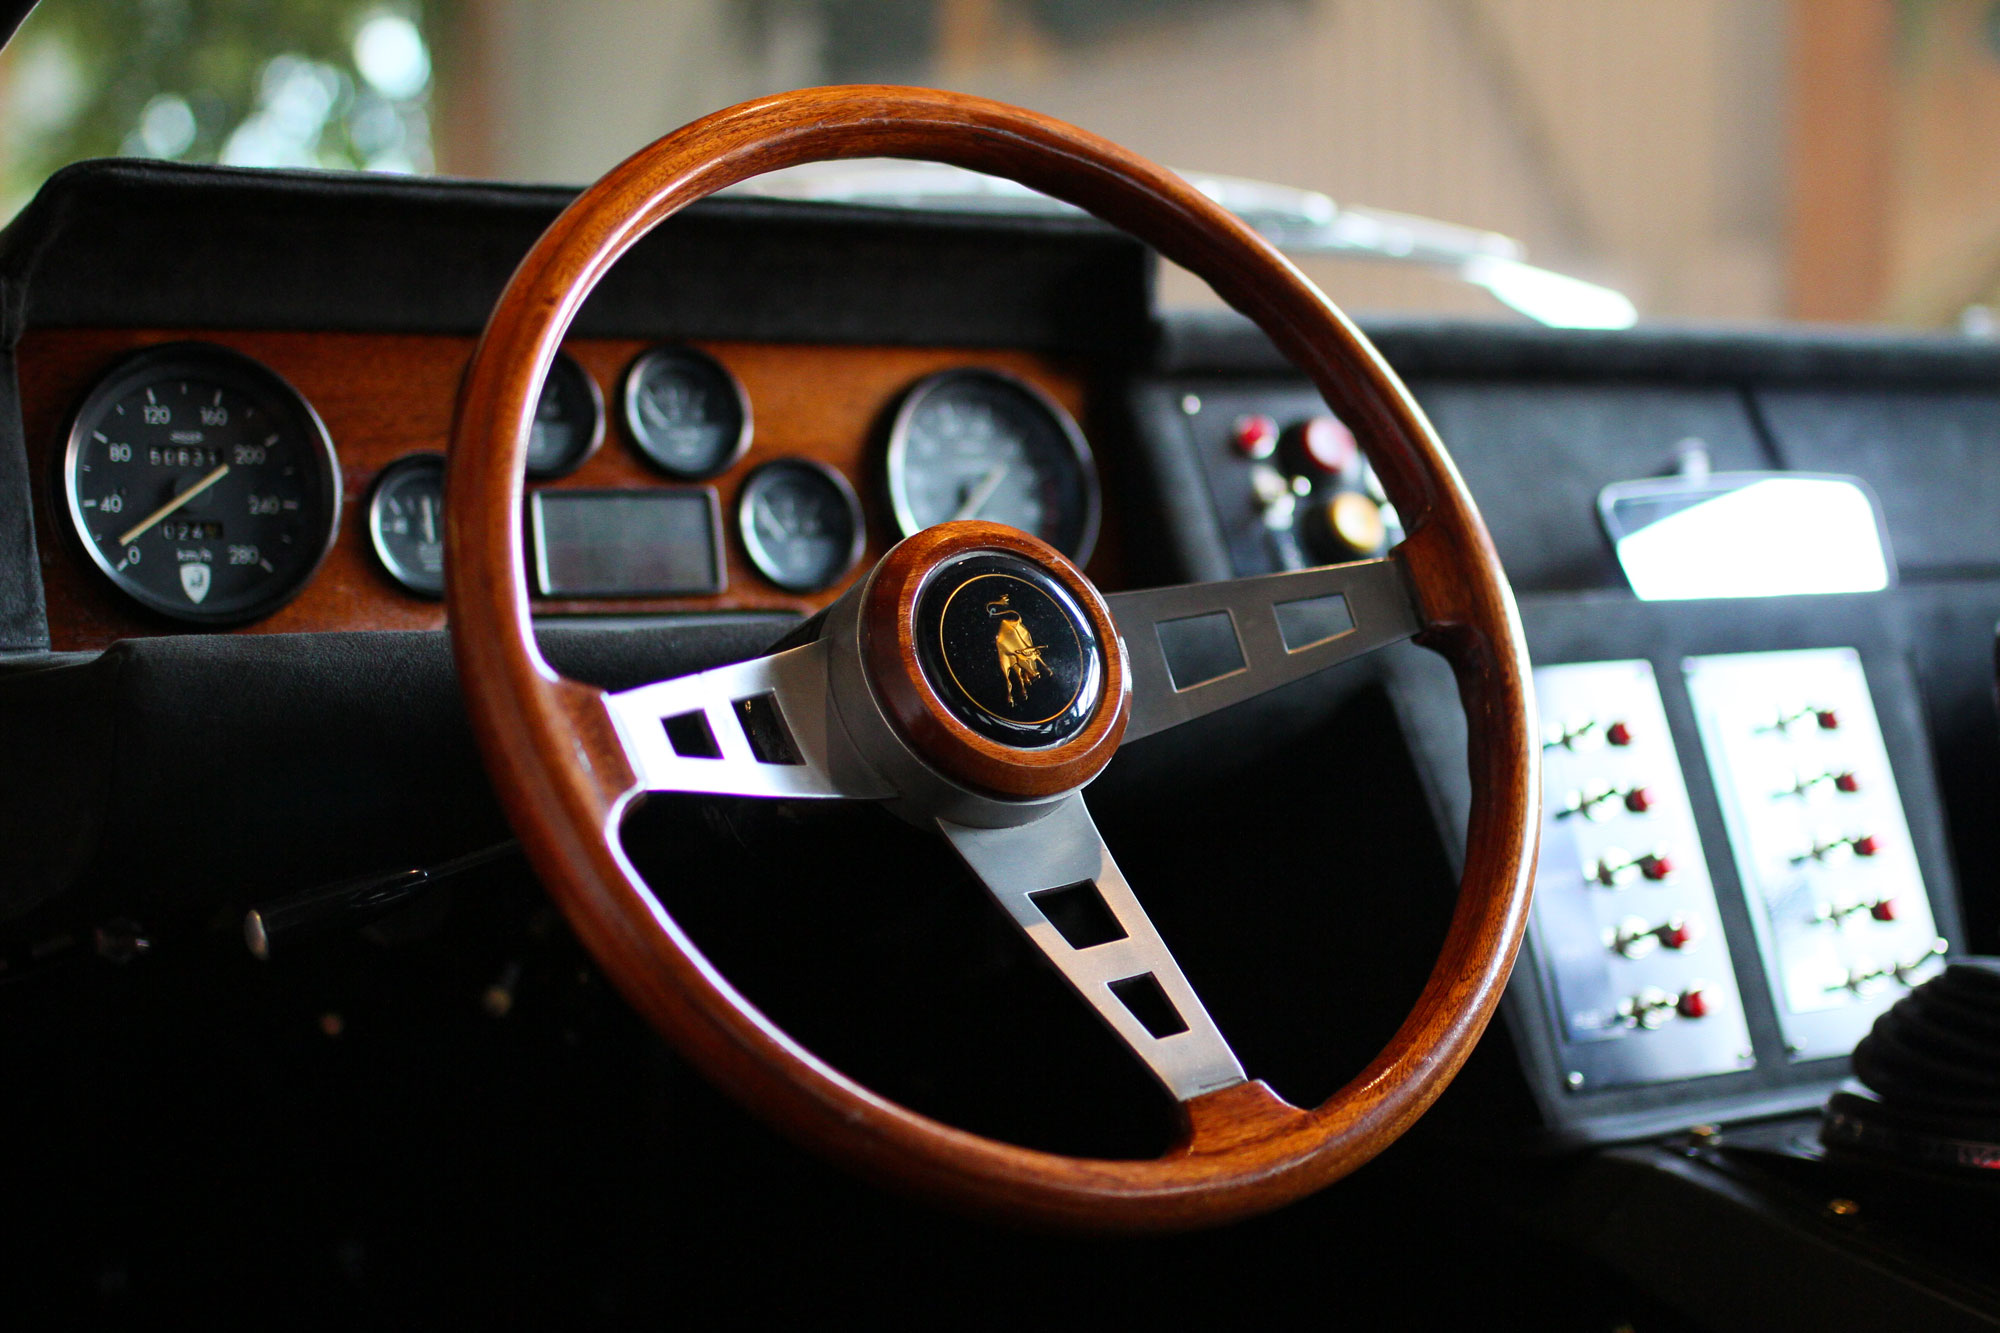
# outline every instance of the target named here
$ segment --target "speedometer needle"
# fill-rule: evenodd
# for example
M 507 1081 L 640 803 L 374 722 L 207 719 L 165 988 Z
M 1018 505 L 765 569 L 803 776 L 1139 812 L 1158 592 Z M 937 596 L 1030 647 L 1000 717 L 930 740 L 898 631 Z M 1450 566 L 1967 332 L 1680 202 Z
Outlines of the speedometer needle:
M 982 479 L 953 516 L 953 521 L 962 521 L 972 518 L 983 506 L 1000 484 L 1009 471 L 1008 465 L 1003 463 L 994 466 Z
M 156 523 L 170 515 L 218 482 L 230 472 L 230 464 L 224 463 L 187 490 L 182 492 L 154 511 L 120 536 L 119 541 L 121 546 L 129 545 Z

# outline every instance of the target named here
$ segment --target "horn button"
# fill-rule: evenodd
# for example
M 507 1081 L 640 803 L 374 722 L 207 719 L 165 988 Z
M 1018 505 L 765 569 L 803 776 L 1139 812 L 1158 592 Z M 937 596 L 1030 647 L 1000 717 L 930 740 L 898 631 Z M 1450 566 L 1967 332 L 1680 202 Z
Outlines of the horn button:
M 1103 689 L 1103 653 L 1096 629 L 1065 588 L 1037 565 L 1012 554 L 979 552 L 948 561 L 934 571 L 919 595 L 913 624 L 917 660 L 928 684 L 951 714 L 974 732 L 1004 746 L 1033 750 L 1063 743 L 1081 731 L 1093 715 Z
M 979 795 L 1042 802 L 1090 781 L 1115 752 L 1129 718 L 1129 685 L 1123 646 L 1106 601 L 1075 566 L 1053 548 L 1015 528 L 968 520 L 926 529 L 893 547 L 862 586 L 858 610 L 860 661 L 870 690 L 907 749 L 932 771 Z

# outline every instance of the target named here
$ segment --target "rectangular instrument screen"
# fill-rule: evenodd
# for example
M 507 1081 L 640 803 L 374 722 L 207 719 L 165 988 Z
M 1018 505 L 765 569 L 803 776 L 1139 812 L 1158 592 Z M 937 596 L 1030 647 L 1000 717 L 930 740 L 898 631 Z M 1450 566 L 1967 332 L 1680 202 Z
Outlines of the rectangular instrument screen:
M 540 594 L 561 597 L 617 597 L 711 595 L 724 589 L 719 516 L 714 493 L 706 488 L 642 491 L 559 491 L 535 493 L 531 498 L 532 539 Z

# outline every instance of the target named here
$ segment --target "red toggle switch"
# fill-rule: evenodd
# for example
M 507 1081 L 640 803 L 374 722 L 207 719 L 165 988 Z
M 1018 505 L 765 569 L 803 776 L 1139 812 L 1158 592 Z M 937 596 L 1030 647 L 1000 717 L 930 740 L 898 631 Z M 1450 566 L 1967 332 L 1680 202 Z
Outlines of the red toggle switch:
M 1838 713 L 1832 709 L 1817 709 L 1814 714 L 1815 718 L 1820 729 L 1830 731 L 1838 729 L 1840 724 Z
M 1838 791 L 1851 794 L 1859 791 L 1859 782 L 1855 773 L 1849 771 L 1834 775 L 1833 782 Z
M 1876 921 L 1891 922 L 1897 919 L 1898 913 L 1897 901 L 1892 897 L 1885 897 L 1868 906 L 1870 914 Z
M 1609 744 L 1621 747 L 1630 745 L 1634 736 L 1627 723 L 1622 720 L 1611 724 L 1606 733 L 1606 739 Z
M 1267 414 L 1247 414 L 1236 419 L 1230 436 L 1232 445 L 1239 455 L 1254 460 L 1268 459 L 1276 449 L 1279 432 L 1275 419 Z
M 1692 943 L 1696 936 L 1694 929 L 1683 920 L 1674 920 L 1658 928 L 1654 933 L 1663 948 L 1674 950 L 1679 950 Z
M 1673 861 L 1665 854 L 1656 853 L 1641 857 L 1637 863 L 1643 876 L 1649 880 L 1658 881 L 1666 878 L 1674 872 Z
M 1683 1018 L 1696 1019 L 1705 1017 L 1709 1011 L 1709 1007 L 1704 990 L 1699 987 L 1691 987 L 1680 994 L 1675 1006 L 1676 1010 Z
M 1851 840 L 1854 852 L 1860 857 L 1873 857 L 1881 850 L 1881 841 L 1873 834 L 1858 837 Z
M 1627 809 L 1634 813 L 1645 813 L 1653 807 L 1657 799 L 1649 787 L 1639 786 L 1630 789 L 1624 795 L 1624 803 Z

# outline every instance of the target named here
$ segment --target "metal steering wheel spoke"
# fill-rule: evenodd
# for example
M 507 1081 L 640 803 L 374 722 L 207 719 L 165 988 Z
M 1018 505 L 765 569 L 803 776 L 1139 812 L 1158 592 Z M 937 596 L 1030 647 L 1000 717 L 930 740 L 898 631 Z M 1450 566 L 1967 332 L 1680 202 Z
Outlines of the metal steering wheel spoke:
M 822 640 L 767 656 L 602 696 L 640 789 L 656 792 L 686 792 L 761 797 L 882 799 L 893 793 L 856 755 L 834 718 L 827 682 L 827 648 Z
M 1123 739 L 1129 742 L 1224 708 L 1416 634 L 1424 625 L 1402 559 L 1390 557 L 1240 579 L 1116 593 L 1106 597 L 1129 656 L 1132 688 L 1131 717 Z
M 1049 814 L 1028 824 L 1004 828 L 973 828 L 939 820 L 944 835 L 1007 913 L 1085 1001 L 1177 1099 L 1184 1101 L 1246 1081 L 1244 1071 L 1118 868 L 1078 793 L 1071 793 Z

